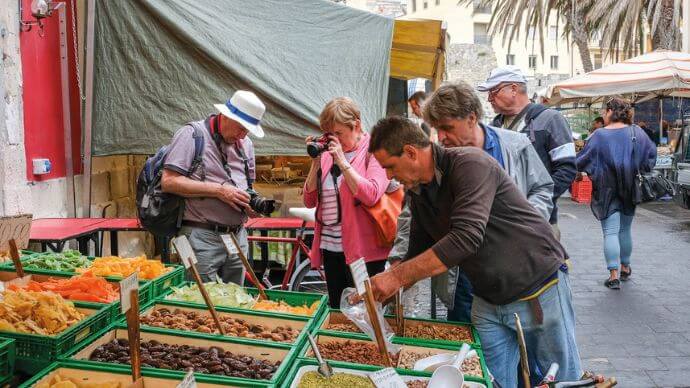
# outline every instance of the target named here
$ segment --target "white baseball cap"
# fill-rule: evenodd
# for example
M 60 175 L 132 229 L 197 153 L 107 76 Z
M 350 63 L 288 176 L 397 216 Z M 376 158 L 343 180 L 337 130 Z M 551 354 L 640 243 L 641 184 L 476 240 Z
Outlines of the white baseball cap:
M 265 106 L 255 94 L 249 91 L 240 90 L 235 92 L 231 98 L 224 104 L 214 104 L 215 108 L 223 115 L 241 124 L 255 137 L 260 138 L 264 138 L 264 132 L 260 124 L 262 118 L 266 110 Z
M 526 84 L 527 80 L 522 71 L 519 67 L 511 65 L 507 65 L 493 69 L 486 81 L 479 84 L 476 89 L 481 92 L 487 92 L 502 83 L 521 83 Z

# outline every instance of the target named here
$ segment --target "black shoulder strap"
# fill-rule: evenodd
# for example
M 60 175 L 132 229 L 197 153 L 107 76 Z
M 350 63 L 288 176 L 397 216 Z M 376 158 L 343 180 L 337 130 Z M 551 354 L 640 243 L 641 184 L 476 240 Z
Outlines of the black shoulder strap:
M 323 226 L 332 226 L 340 224 L 342 220 L 341 208 L 341 204 L 339 194 L 336 175 L 332 173 L 330 173 L 334 186 L 336 194 L 336 198 L 337 216 L 336 222 L 332 224 L 325 224 L 319 212 L 320 206 L 317 206 L 315 213 L 315 218 L 318 223 Z M 321 167 L 317 171 L 317 202 L 322 205 L 323 193 L 322 177 L 323 178 Z M 330 170 L 333 171 L 333 168 Z
M 189 177 L 195 172 L 197 168 L 201 167 L 200 181 L 205 181 L 205 169 L 203 165 L 204 136 L 203 131 L 195 125 L 193 125 L 193 132 L 192 136 L 194 141 L 194 156 L 189 170 L 186 177 Z

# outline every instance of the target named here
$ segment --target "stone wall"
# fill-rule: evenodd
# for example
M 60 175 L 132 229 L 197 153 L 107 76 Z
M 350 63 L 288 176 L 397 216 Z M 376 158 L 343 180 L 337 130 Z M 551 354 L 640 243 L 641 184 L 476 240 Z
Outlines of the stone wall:
M 495 54 L 492 48 L 487 45 L 465 44 L 451 44 L 447 51 L 446 58 L 447 80 L 452 82 L 462 80 L 474 87 L 486 79 L 492 69 L 498 66 Z M 485 115 L 484 120 L 493 118 L 494 114 L 490 104 L 488 103 L 486 93 L 479 93 L 482 102 Z
M 32 212 L 31 205 L 31 190 L 27 184 L 22 111 L 22 77 L 21 60 L 19 48 L 19 22 L 18 3 L 14 1 L 6 1 L 0 9 L 0 215 L 13 215 Z

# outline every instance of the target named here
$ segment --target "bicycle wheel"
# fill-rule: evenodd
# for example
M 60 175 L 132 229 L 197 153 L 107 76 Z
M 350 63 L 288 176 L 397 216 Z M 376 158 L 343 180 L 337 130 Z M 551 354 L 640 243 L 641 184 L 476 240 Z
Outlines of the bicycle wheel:
M 327 294 L 327 288 L 325 279 L 322 276 L 320 271 L 311 269 L 311 264 L 309 260 L 304 260 L 295 270 L 292 280 L 289 286 L 289 291 L 306 292 Z

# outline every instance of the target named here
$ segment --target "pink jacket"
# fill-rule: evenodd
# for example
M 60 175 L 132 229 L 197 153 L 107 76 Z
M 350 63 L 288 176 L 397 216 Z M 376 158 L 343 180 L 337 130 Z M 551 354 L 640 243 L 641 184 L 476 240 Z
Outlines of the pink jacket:
M 356 153 L 350 163 L 352 167 L 362 178 L 358 182 L 357 195 L 353 194 L 344 180 L 339 187 L 341 210 L 342 240 L 343 248 L 347 265 L 363 256 L 367 262 L 387 259 L 390 248 L 382 248 L 377 245 L 376 233 L 373 222 L 361 205 L 374 206 L 384 194 L 390 182 L 385 171 L 373 156 L 369 157 L 369 167 L 365 167 L 370 138 L 365 132 L 356 149 Z M 312 246 L 312 267 L 317 268 L 322 265 L 322 260 L 320 247 L 322 226 L 317 222 L 315 228 L 315 234 Z M 308 191 L 305 184 L 303 200 L 306 207 L 310 208 L 319 207 L 317 190 Z M 321 157 L 322 182 L 323 184 L 333 163 L 333 158 L 328 152 L 324 152 Z

